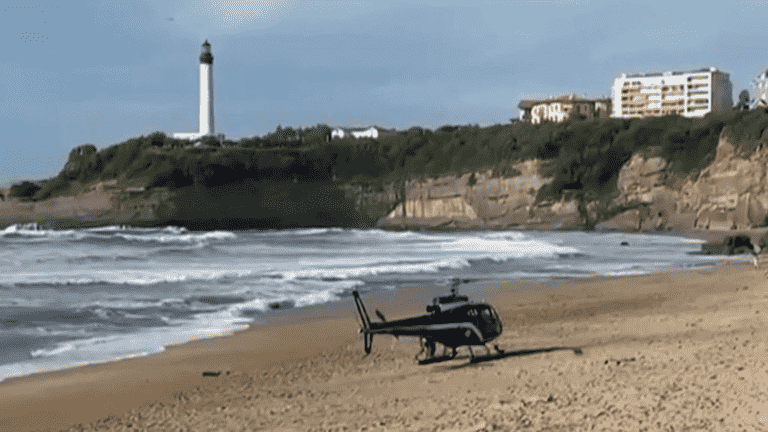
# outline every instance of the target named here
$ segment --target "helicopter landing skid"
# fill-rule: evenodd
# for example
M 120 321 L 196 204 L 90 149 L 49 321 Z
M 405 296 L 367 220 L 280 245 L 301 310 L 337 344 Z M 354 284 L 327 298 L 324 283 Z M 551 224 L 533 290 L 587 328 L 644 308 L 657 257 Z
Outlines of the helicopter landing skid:
M 456 348 L 451 348 L 450 352 L 447 346 L 441 345 L 442 347 L 441 354 L 437 356 L 435 355 L 437 348 L 437 342 L 430 339 L 422 337 L 420 340 L 421 350 L 415 357 L 419 365 L 429 364 L 444 361 L 450 360 L 456 357 Z M 419 356 L 423 353 L 425 353 L 425 358 L 419 360 Z
M 493 345 L 493 349 L 496 353 L 492 353 L 490 348 L 486 345 L 482 346 L 486 349 L 486 354 L 481 356 L 475 356 L 471 346 L 467 346 L 470 353 L 470 363 L 477 363 L 505 358 L 505 351 L 497 346 L 499 345 Z M 439 356 L 428 356 L 424 359 L 418 360 L 418 354 L 417 356 L 418 364 L 423 365 L 446 361 L 456 358 L 456 349 L 453 347 L 449 353 L 447 347 L 443 347 L 443 353 Z M 429 353 L 429 348 L 427 343 L 426 351 Z M 423 353 L 426 350 L 422 350 Z
M 445 356 L 433 357 L 420 360 L 418 360 L 418 365 L 424 365 L 441 362 L 451 360 L 455 358 L 454 356 L 446 355 Z
M 476 363 L 504 358 L 505 356 L 505 351 L 497 346 L 499 345 L 494 345 L 493 348 L 497 353 L 493 354 L 486 344 L 484 347 L 488 353 L 482 356 L 474 356 L 471 347 L 469 347 L 471 356 L 470 363 Z

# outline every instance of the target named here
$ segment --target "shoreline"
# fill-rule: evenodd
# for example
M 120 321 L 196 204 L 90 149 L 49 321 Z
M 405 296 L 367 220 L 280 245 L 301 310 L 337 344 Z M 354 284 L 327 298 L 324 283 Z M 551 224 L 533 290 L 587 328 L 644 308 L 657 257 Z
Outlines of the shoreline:
M 202 377 L 202 371 L 231 371 L 231 377 L 256 376 L 262 371 L 286 370 L 316 358 L 325 359 L 341 356 L 343 360 L 362 365 L 367 364 L 356 331 L 358 327 L 351 298 L 346 298 L 341 301 L 277 312 L 272 320 L 230 335 L 198 340 L 168 347 L 162 352 L 136 358 L 8 379 L 0 383 L 0 417 L 7 426 L 0 426 L 0 430 L 28 430 L 65 428 L 76 423 L 88 423 L 112 415 L 121 416 L 125 411 L 178 402 L 179 395 L 193 393 L 225 379 L 226 374 L 216 378 Z M 692 298 L 675 299 L 661 294 L 669 290 L 661 282 L 675 280 L 684 285 L 694 280 L 705 281 L 713 276 L 753 273 L 747 263 L 735 262 L 712 267 L 630 276 L 599 276 L 581 280 L 561 279 L 534 281 L 499 280 L 472 283 L 461 290 L 476 298 L 483 298 L 497 308 L 505 325 L 505 333 L 500 340 L 514 340 L 521 335 L 519 328 L 593 318 L 614 313 L 631 313 L 648 308 L 658 308 L 666 302 L 685 304 Z M 444 292 L 444 287 L 421 288 L 405 285 L 395 296 L 386 291 L 367 293 L 364 299 L 369 309 L 379 308 L 389 317 L 398 317 L 423 312 L 423 306 L 432 296 Z M 407 350 L 387 350 L 391 338 L 381 337 L 374 340 L 374 358 L 399 354 L 398 361 L 410 362 L 417 344 L 412 341 L 397 343 L 398 348 L 406 346 Z M 644 290 L 627 292 L 616 287 L 628 285 L 645 286 Z M 29 421 L 46 417 L 60 419 L 49 424 Z M 698 289 L 692 296 L 707 294 Z M 326 369 L 333 365 L 323 364 Z
M 146 352 L 129 353 L 117 358 L 105 360 L 99 360 L 86 363 L 63 366 L 55 366 L 48 370 L 42 370 L 15 376 L 0 377 L 0 385 L 10 381 L 22 378 L 62 372 L 83 367 L 95 366 L 155 355 L 161 353 L 169 348 L 199 341 L 230 336 L 256 327 L 263 328 L 279 325 L 295 323 L 297 315 L 311 317 L 316 310 L 320 310 L 329 305 L 339 303 L 339 299 L 331 302 L 317 304 L 306 307 L 276 307 L 271 310 L 264 311 L 250 322 L 238 324 L 232 326 L 242 328 L 222 330 L 221 334 L 200 335 L 182 342 L 174 342 L 161 346 L 152 347 Z M 517 279 L 493 278 L 493 280 L 506 280 L 507 284 L 518 283 L 529 285 L 538 280 L 592 280 L 597 278 L 651 275 L 661 273 L 672 272 L 685 269 L 684 267 L 676 268 L 663 267 L 655 270 L 648 269 L 649 273 L 632 273 L 609 275 L 592 275 L 583 277 L 569 276 L 525 276 Z M 447 289 L 423 284 L 418 287 L 424 294 L 425 302 L 435 296 L 445 294 Z M 718 267 L 724 263 L 698 264 L 697 268 Z M 386 297 L 390 291 L 383 289 L 379 292 L 370 293 Z M 669 236 L 691 238 L 691 236 L 684 236 L 679 233 L 670 233 Z M 346 295 L 341 301 L 348 301 L 350 297 Z M 415 310 L 412 314 L 424 313 L 420 310 Z M 467 291 L 471 296 L 476 292 Z M 402 285 L 407 286 L 408 282 Z

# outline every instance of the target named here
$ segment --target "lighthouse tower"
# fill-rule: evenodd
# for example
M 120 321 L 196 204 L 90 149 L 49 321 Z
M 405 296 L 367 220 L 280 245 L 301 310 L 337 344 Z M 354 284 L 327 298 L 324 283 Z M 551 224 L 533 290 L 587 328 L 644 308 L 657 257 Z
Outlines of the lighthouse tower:
M 214 102 L 213 95 L 213 77 L 212 73 L 213 57 L 211 53 L 211 46 L 207 40 L 202 45 L 202 51 L 199 58 L 200 64 L 200 97 L 199 120 L 199 132 L 200 136 L 214 135 L 214 117 L 213 106 Z
M 175 133 L 171 136 L 176 139 L 195 140 L 205 136 L 214 136 L 215 132 L 214 127 L 214 117 L 213 106 L 214 102 L 213 89 L 213 80 L 212 71 L 213 57 L 210 43 L 206 40 L 202 45 L 201 53 L 199 58 L 200 70 L 200 88 L 199 111 L 199 131 L 191 133 Z M 222 141 L 224 136 L 220 134 L 216 137 Z

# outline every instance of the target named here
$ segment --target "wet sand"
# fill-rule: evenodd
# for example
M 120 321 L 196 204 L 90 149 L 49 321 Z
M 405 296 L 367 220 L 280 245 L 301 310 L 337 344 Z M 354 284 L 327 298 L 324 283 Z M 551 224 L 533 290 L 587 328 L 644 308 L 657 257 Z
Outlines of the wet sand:
M 503 320 L 505 333 L 495 342 L 509 353 L 505 358 L 471 364 L 464 349 L 454 361 L 419 366 L 413 358 L 420 348 L 414 338 L 375 337 L 372 355 L 364 356 L 352 299 L 317 307 L 274 314 L 270 325 L 257 326 L 234 335 L 189 343 L 146 357 L 9 380 L 0 384 L 0 431 L 65 430 L 272 431 L 383 430 L 422 431 L 533 430 L 759 430 L 768 426 L 768 348 L 766 327 L 768 284 L 764 270 L 755 270 L 748 256 L 738 263 L 652 275 L 520 283 L 509 281 L 470 284 L 461 291 L 493 303 Z M 390 320 L 422 311 L 436 291 L 405 286 L 395 297 L 391 291 L 363 295 L 370 313 L 378 307 Z M 217 376 L 203 376 L 203 372 L 222 372 Z

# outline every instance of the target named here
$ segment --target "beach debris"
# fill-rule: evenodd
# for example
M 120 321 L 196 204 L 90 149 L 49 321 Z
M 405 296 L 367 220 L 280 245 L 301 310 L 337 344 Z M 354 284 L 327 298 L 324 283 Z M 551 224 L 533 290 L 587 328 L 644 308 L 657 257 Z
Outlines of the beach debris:
M 621 244 L 621 246 L 629 246 L 629 243 L 626 241 L 622 241 Z
M 292 302 L 288 300 L 281 300 L 283 301 L 279 301 L 273 302 L 268 305 L 270 309 L 275 310 L 289 308 L 293 307 L 293 302 Z
M 217 377 L 223 372 L 219 371 L 215 372 L 211 371 L 205 371 L 201 373 L 203 377 Z
M 604 364 L 608 365 L 607 364 L 615 362 L 617 366 L 624 362 L 624 363 L 636 361 L 636 357 L 630 357 L 632 358 L 617 359 L 613 359 L 613 358 L 605 360 Z

